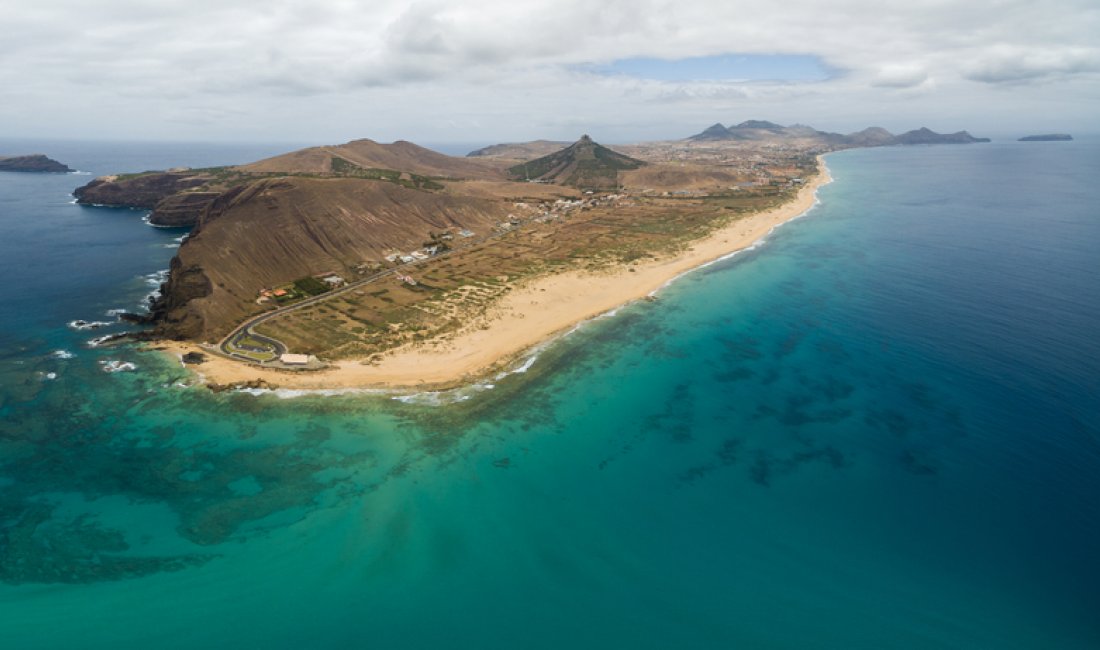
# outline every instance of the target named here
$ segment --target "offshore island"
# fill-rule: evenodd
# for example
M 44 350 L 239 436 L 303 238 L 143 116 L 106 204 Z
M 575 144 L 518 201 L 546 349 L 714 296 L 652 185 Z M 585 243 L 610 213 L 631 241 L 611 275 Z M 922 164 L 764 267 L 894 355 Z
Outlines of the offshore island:
M 1041 142 L 1064 141 L 1072 141 L 1073 139 L 1070 134 L 1058 133 L 1053 134 L 1045 134 L 1024 136 L 1017 140 L 1021 142 Z
M 0 156 L 0 171 L 19 172 L 69 173 L 75 171 L 66 165 L 48 157 L 43 154 L 31 154 L 29 155 Z
M 448 388 L 503 369 L 532 348 L 583 321 L 652 294 L 680 274 L 752 245 L 774 228 L 812 208 L 817 188 L 830 180 L 821 155 L 851 147 L 989 142 L 962 132 L 942 135 L 923 128 L 896 136 L 879 127 L 845 135 L 751 119 L 729 128 L 718 123 L 684 140 L 606 147 L 585 136 L 573 143 L 546 141 L 497 145 L 454 158 L 402 140 L 389 145 L 361 139 L 341 145 L 313 147 L 240 166 L 159 171 L 101 177 L 73 192 L 81 203 L 149 209 L 150 225 L 193 228 L 172 260 L 168 278 L 145 320 L 151 345 L 192 364 L 208 385 L 304 388 Z

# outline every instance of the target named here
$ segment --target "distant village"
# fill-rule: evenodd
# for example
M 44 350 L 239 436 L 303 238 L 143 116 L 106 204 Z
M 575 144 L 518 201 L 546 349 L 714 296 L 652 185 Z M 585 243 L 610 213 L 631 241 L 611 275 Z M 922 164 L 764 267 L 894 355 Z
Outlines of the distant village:
M 739 177 L 751 179 L 736 183 L 721 191 L 735 191 L 766 187 L 789 188 L 805 183 L 800 171 L 814 158 L 805 149 L 786 145 L 774 145 L 765 152 L 732 151 L 729 147 L 709 147 L 695 145 L 690 152 L 674 149 L 662 148 L 644 152 L 652 158 L 658 150 L 664 162 L 697 162 L 701 159 L 721 165 Z M 580 198 L 548 201 L 537 204 L 513 202 L 514 211 L 481 238 L 504 234 L 529 222 L 546 223 L 568 217 L 572 213 L 590 208 L 613 205 L 632 206 L 636 203 L 628 192 L 601 194 L 587 189 Z M 468 229 L 463 228 L 431 234 L 431 240 L 415 250 L 390 249 L 382 258 L 398 280 L 410 286 L 419 286 L 412 274 L 398 271 L 401 266 L 416 264 L 453 250 L 452 242 L 477 238 L 478 234 Z M 350 282 L 336 271 L 327 271 L 274 287 L 259 289 L 256 302 L 261 305 L 282 306 L 346 286 Z M 638 195 L 689 198 L 710 196 L 714 190 L 687 189 L 664 191 L 643 188 L 634 192 Z M 387 270 L 386 265 L 366 260 L 354 269 L 359 275 L 368 277 Z
M 585 198 L 571 199 L 560 199 L 535 205 L 523 202 L 514 203 L 515 212 L 508 214 L 507 219 L 497 224 L 493 230 L 493 235 L 499 235 L 531 222 L 544 223 L 563 218 L 575 211 L 593 207 L 616 204 L 626 198 L 625 194 L 596 195 L 594 191 L 585 191 Z M 282 306 L 346 286 L 350 282 L 336 271 L 326 271 L 274 287 L 259 289 L 256 303 L 260 305 Z M 478 234 L 468 229 L 462 228 L 431 235 L 431 241 L 417 249 L 408 251 L 394 250 L 388 251 L 382 258 L 393 269 L 427 260 L 452 250 L 452 243 L 456 239 L 474 239 Z M 382 264 L 367 261 L 355 268 L 361 274 L 375 273 L 387 270 Z M 410 286 L 417 286 L 418 282 L 409 274 L 394 271 L 394 277 Z

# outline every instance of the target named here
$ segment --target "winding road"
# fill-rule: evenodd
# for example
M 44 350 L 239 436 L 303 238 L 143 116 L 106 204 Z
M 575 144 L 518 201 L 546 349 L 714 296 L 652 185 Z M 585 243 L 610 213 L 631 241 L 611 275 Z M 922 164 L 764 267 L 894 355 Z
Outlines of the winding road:
M 267 321 L 298 309 L 308 307 L 382 279 L 435 260 L 441 259 L 466 250 L 514 231 L 509 230 L 500 233 L 469 239 L 464 246 L 424 259 L 403 264 L 397 267 L 378 272 L 370 276 L 349 283 L 337 289 L 305 299 L 299 302 L 257 315 L 241 323 L 218 344 L 217 348 L 224 356 L 252 363 L 281 366 L 278 358 L 288 351 L 287 345 L 276 339 L 256 333 L 253 328 Z M 261 353 L 274 353 L 274 361 L 261 361 L 236 351 L 238 350 L 251 351 Z M 247 338 L 269 345 L 270 349 L 258 350 L 253 346 L 241 344 Z

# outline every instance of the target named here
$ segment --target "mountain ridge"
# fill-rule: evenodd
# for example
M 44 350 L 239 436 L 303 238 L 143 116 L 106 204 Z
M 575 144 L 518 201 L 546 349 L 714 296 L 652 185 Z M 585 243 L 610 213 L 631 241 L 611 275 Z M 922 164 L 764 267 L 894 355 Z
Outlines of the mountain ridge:
M 791 140 L 815 140 L 824 145 L 852 147 L 928 144 L 957 144 L 989 142 L 989 138 L 977 138 L 964 131 L 947 134 L 936 133 L 925 127 L 895 135 L 880 127 L 871 127 L 848 135 L 821 131 L 809 126 L 798 124 L 786 126 L 763 120 L 747 120 L 729 128 L 719 122 L 685 139 L 696 142 L 742 141 L 759 141 L 776 139 Z

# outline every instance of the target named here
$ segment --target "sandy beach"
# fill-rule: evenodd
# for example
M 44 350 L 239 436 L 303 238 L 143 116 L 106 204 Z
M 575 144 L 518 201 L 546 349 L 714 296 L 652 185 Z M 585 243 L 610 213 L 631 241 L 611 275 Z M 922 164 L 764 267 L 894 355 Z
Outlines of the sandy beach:
M 395 349 L 374 365 L 358 359 L 340 360 L 324 371 L 298 372 L 262 368 L 206 353 L 206 363 L 191 367 L 205 382 L 224 385 L 261 380 L 272 386 L 297 389 L 339 389 L 348 388 L 421 389 L 449 387 L 466 383 L 507 366 L 535 346 L 569 330 L 577 324 L 647 296 L 688 271 L 748 247 L 768 234 L 773 228 L 803 214 L 814 206 L 816 189 L 832 180 L 823 159 L 819 158 L 820 174 L 808 180 L 793 200 L 770 210 L 744 217 L 698 241 L 677 256 L 631 264 L 611 271 L 563 273 L 536 278 L 516 287 L 486 313 L 446 340 Z M 154 345 L 178 359 L 183 353 L 204 350 L 192 343 L 158 342 Z

